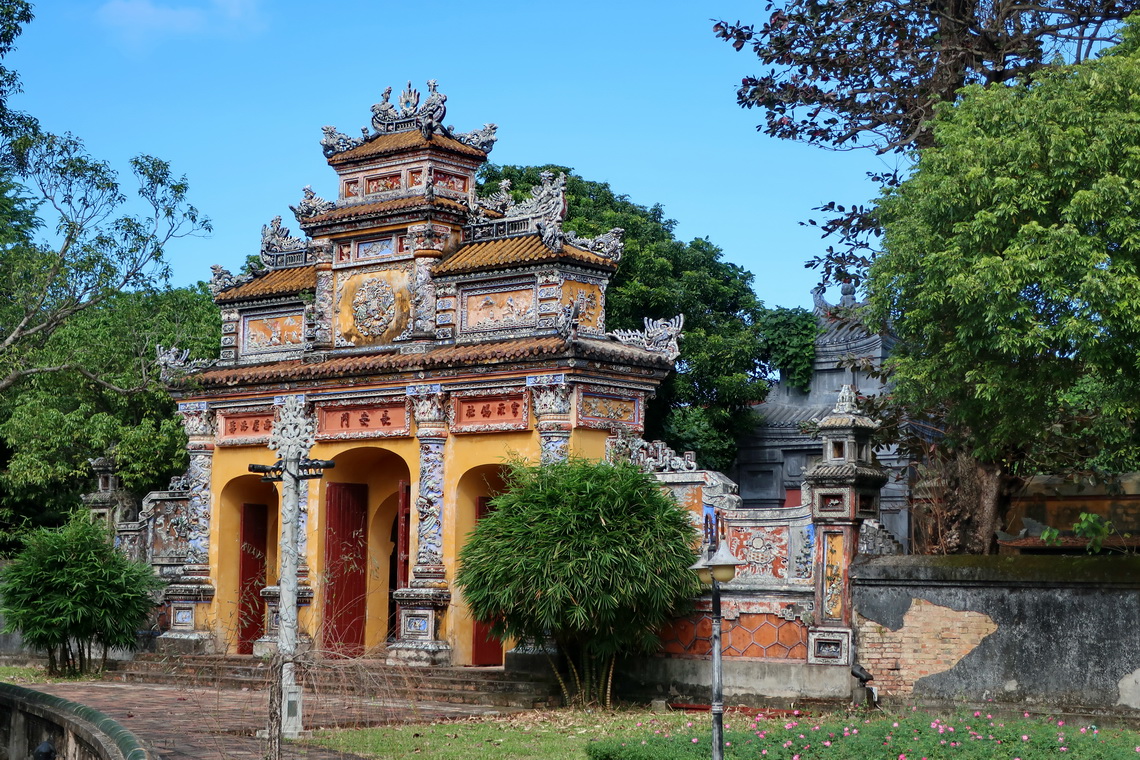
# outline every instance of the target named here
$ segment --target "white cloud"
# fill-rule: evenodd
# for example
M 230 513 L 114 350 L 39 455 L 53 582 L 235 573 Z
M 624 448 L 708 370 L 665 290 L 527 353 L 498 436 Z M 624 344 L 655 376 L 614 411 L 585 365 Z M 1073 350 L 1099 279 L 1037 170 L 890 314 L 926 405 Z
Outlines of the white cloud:
M 260 29 L 259 0 L 185 0 L 178 4 L 157 0 L 107 0 L 97 11 L 98 20 L 132 47 L 151 47 L 171 37 L 201 35 L 219 36 Z

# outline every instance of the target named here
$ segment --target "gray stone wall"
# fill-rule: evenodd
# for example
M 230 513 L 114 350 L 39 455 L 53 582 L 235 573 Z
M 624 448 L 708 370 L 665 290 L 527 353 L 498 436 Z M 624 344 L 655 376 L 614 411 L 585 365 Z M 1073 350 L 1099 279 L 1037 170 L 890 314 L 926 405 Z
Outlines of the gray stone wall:
M 856 659 L 876 677 L 872 683 L 886 699 L 977 702 L 988 700 L 1054 707 L 1131 712 L 1140 711 L 1140 557 L 972 556 L 928 557 L 882 557 L 858 563 L 853 569 L 854 606 L 858 616 Z

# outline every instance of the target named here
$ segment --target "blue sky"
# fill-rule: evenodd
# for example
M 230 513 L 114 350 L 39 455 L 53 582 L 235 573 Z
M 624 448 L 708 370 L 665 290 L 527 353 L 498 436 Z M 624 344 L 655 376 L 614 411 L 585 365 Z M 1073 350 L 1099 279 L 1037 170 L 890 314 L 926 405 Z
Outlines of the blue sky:
M 214 232 L 208 238 L 178 241 L 168 250 L 175 285 L 208 278 L 211 263 L 234 269 L 259 246 L 261 226 L 280 213 L 295 232 L 299 231 L 288 209 L 308 183 L 324 197 L 335 197 L 335 174 L 325 163 L 319 144 L 323 124 L 357 135 L 387 85 L 398 93 L 409 79 L 423 93 L 431 77 L 448 97 L 448 123 L 465 132 L 495 121 L 499 138 L 490 159 L 499 164 L 563 164 L 645 205 L 662 203 L 682 239 L 706 236 L 725 250 L 725 258 L 755 273 L 755 290 L 768 305 L 808 305 L 816 274 L 802 264 L 824 248 L 815 231 L 797 225 L 822 201 L 861 202 L 872 192 L 863 175 L 883 164 L 869 152 L 834 153 L 770 139 L 754 129 L 762 116 L 734 104 L 740 77 L 760 72 L 755 58 L 713 38 L 711 17 L 759 21 L 764 8 L 760 2 L 450 2 L 299 2 L 279 0 L 43 0 L 7 62 L 20 73 L 25 91 L 12 104 L 38 118 L 46 129 L 82 137 L 91 153 L 126 173 L 128 158 L 141 152 L 160 156 L 189 178 L 192 201 L 214 221 Z

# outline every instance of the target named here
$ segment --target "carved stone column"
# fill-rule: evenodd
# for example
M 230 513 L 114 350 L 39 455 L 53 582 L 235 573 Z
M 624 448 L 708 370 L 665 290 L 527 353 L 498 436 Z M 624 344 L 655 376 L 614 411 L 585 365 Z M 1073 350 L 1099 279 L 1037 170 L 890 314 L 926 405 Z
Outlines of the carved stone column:
M 211 505 L 211 481 L 215 426 L 213 414 L 204 402 L 187 402 L 178 404 L 188 438 L 189 466 L 180 484 L 185 488 L 186 500 L 173 511 L 164 526 L 172 533 L 166 538 L 183 544 L 175 550 L 185 557 L 185 564 L 175 572 L 174 579 L 164 590 L 164 600 L 170 607 L 171 628 L 161 637 L 161 646 L 168 650 L 196 653 L 211 653 L 217 648 L 206 627 L 204 606 L 213 600 L 215 589 L 211 582 L 209 561 Z
M 527 381 L 532 397 L 532 405 L 537 421 L 537 427 L 540 437 L 540 455 L 542 463 L 563 461 L 569 457 L 569 441 L 572 429 L 570 416 L 571 406 L 570 401 L 572 390 L 564 381 L 564 375 L 528 377 Z
M 389 661 L 420 666 L 451 664 L 451 647 L 439 637 L 441 618 L 451 599 L 446 579 L 442 551 L 442 529 L 444 465 L 444 450 L 448 434 L 446 415 L 446 400 L 438 385 L 409 386 L 407 394 L 413 401 L 420 452 L 418 489 L 415 501 L 418 516 L 417 551 L 408 587 L 395 591 L 394 596 L 399 608 L 397 642 L 389 648 Z

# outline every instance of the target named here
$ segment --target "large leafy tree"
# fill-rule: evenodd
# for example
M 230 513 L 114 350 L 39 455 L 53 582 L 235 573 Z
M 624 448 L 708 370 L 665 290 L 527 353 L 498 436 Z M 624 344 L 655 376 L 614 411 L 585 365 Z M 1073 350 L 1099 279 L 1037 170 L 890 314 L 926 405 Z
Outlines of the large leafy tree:
M 1140 220 L 1135 203 L 1140 191 L 1140 51 L 1132 37 L 1124 45 L 1098 60 L 1040 71 L 1032 83 L 996 88 L 966 87 L 956 105 L 943 107 L 933 127 L 934 144 L 922 151 L 913 175 L 882 197 L 875 212 L 885 231 L 885 250 L 871 266 L 868 283 L 871 320 L 890 327 L 900 339 L 891 361 L 894 401 L 913 416 L 930 418 L 943 432 L 942 447 L 968 455 L 978 469 L 978 503 L 966 545 L 978 551 L 989 547 L 999 514 L 1003 485 L 1020 473 L 1068 471 L 1119 472 L 1140 466 L 1136 400 L 1140 380 Z
M 90 513 L 77 513 L 61 528 L 40 528 L 25 535 L 23 549 L 0 573 L 0 611 L 4 616 L 6 632 L 18 631 L 26 644 L 48 652 L 51 673 L 84 673 L 104 664 L 109 648 L 135 649 L 138 631 L 153 608 L 152 593 L 164 585 L 148 564 L 132 561 L 114 547 L 107 525 L 92 520 Z
M 551 635 L 567 659 L 569 675 L 559 677 L 567 703 L 609 703 L 615 656 L 654 652 L 659 646 L 658 631 L 700 590 L 696 575 L 689 569 L 695 558 L 695 530 L 688 514 L 663 492 L 657 480 L 631 465 L 574 460 L 537 466 L 510 463 L 504 492 L 491 501 L 494 511 L 479 521 L 461 552 L 457 582 L 475 619 L 491 623 L 494 636 L 525 641 L 543 641 Z
M 487 165 L 480 175 L 483 187 L 496 190 L 499 182 L 508 178 L 518 199 L 539 183 L 541 171 L 566 172 L 567 228 L 583 236 L 597 236 L 617 226 L 624 229 L 625 252 L 606 294 L 607 329 L 642 329 L 644 318 L 665 319 L 684 312 L 685 325 L 677 371 L 658 392 L 647 413 L 647 437 L 662 437 L 678 450 L 695 450 L 702 466 L 725 470 L 734 460 L 736 438 L 756 424 L 749 407 L 766 396 L 772 356 L 813 351 L 810 341 L 806 349 L 796 329 L 805 320 L 792 313 L 787 320 L 773 319 L 751 289 L 752 275 L 742 268 L 723 260 L 721 249 L 703 237 L 684 244 L 673 236 L 674 221 L 666 218 L 662 206 L 644 207 L 613 191 L 608 184 L 585 180 L 564 166 L 524 167 Z
M 766 20 L 758 24 L 717 21 L 713 32 L 739 50 L 748 48 L 757 58 L 762 70 L 743 78 L 736 98 L 742 107 L 761 109 L 765 120 L 758 128 L 772 136 L 839 150 L 864 147 L 899 154 L 901 170 L 904 174 L 915 151 L 933 144 L 930 122 L 939 103 L 952 102 L 960 88 L 971 83 L 985 86 L 1027 81 L 1058 59 L 1076 62 L 1118 38 L 1122 21 L 1140 5 L 1136 0 L 1045 0 L 1033 4 L 1010 0 L 829 0 L 769 0 L 765 6 Z M 837 241 L 810 263 L 820 268 L 826 281 L 860 280 L 876 252 L 879 229 L 868 205 L 831 202 L 817 209 L 831 215 L 818 222 L 825 236 Z M 898 169 L 871 174 L 887 188 L 899 182 Z
M 0 221 L 11 222 L 0 235 L 0 376 L 0 395 L 35 374 L 75 372 L 97 383 L 107 382 L 81 360 L 60 362 L 46 347 L 52 335 L 77 315 L 99 305 L 121 291 L 151 287 L 165 278 L 164 249 L 174 239 L 209 229 L 209 222 L 187 201 L 187 180 L 176 176 L 165 161 L 141 154 L 130 162 L 138 190 L 131 199 L 108 163 L 90 157 L 77 137 L 42 132 L 35 119 L 10 109 L 7 99 L 21 88 L 16 74 L 0 64 Z M 24 24 L 32 19 L 30 3 L 14 0 L 0 4 L 0 61 L 10 51 Z
M 154 339 L 180 340 L 179 322 L 194 323 L 197 336 L 215 335 L 193 301 L 202 301 L 202 292 L 165 289 L 164 248 L 179 237 L 210 229 L 208 221 L 187 201 L 187 185 L 164 161 L 146 155 L 131 160 L 136 190 L 132 197 L 109 164 L 90 157 L 77 137 L 45 133 L 34 118 L 11 109 L 8 98 L 21 89 L 17 74 L 1 64 L 25 24 L 32 20 L 31 5 L 21 0 L 0 3 L 0 293 L 0 489 L 0 503 L 6 527 L 17 515 L 51 516 L 44 503 L 67 504 L 83 487 L 86 459 L 116 445 L 128 484 L 141 490 L 157 484 L 177 458 L 177 426 L 168 418 L 172 405 L 154 374 Z
M 67 507 L 78 503 L 79 494 L 90 489 L 88 459 L 113 452 L 124 487 L 138 495 L 165 485 L 171 475 L 185 469 L 185 438 L 155 363 L 155 345 L 180 345 L 199 357 L 212 356 L 220 337 L 220 319 L 207 289 L 201 284 L 190 288 L 137 290 L 115 294 L 100 304 L 75 315 L 46 341 L 39 354 L 53 364 L 81 364 L 88 373 L 42 373 L 29 378 L 0 397 L 0 440 L 10 453 L 0 472 L 0 515 L 18 523 L 20 517 L 51 518 L 35 505 L 50 503 Z M 88 374 L 101 378 L 93 383 Z

